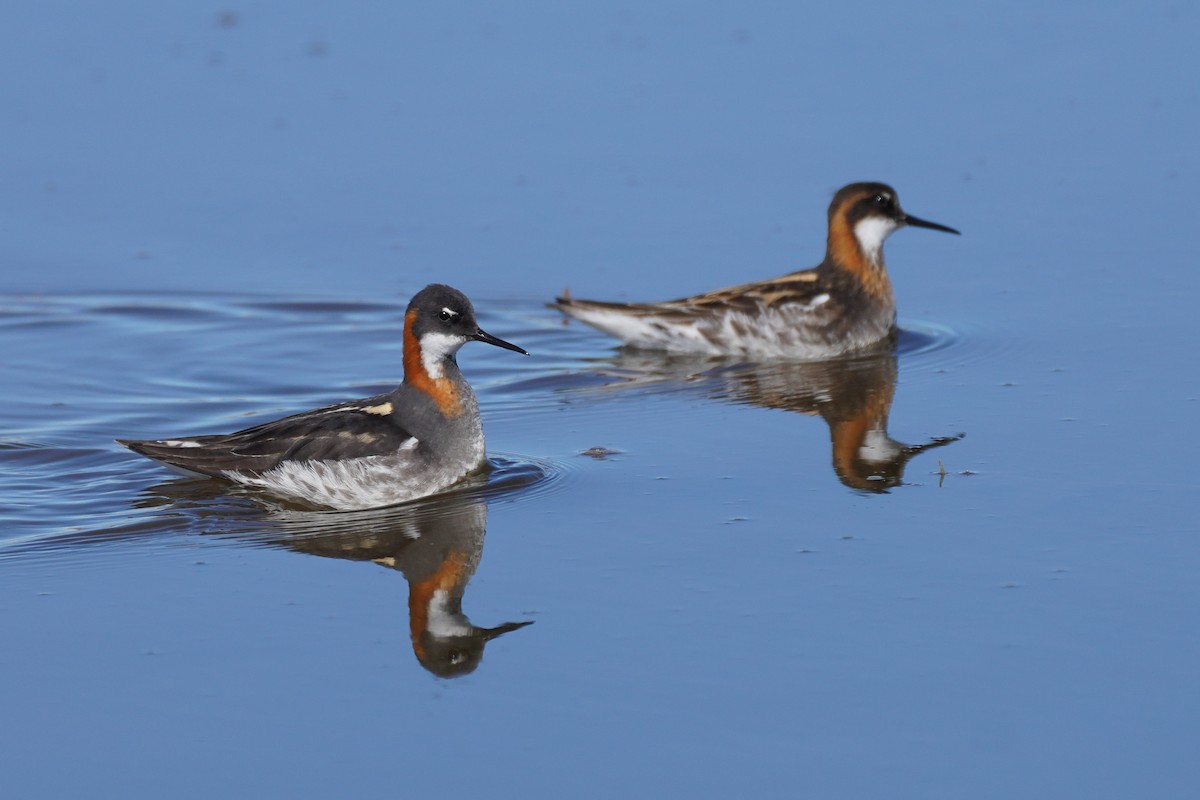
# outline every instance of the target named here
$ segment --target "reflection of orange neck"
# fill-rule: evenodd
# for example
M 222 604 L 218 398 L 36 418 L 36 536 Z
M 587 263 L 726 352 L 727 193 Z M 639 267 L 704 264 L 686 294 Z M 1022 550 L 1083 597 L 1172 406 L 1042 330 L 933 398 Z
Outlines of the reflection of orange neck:
M 452 551 L 433 574 L 423 580 L 411 583 L 409 595 L 410 625 L 410 634 L 413 648 L 418 660 L 424 663 L 425 654 L 422 636 L 427 630 L 430 606 L 435 600 L 435 594 L 440 591 L 446 593 L 452 597 L 460 596 L 468 577 L 465 568 L 465 555 L 458 551 Z
M 878 262 L 872 262 L 865 257 L 852 228 L 844 215 L 838 214 L 831 219 L 827 249 L 827 262 L 831 262 L 852 275 L 859 281 L 868 295 L 879 302 L 888 303 L 894 302 L 892 286 L 884 262 L 882 248 L 879 253 Z
M 830 430 L 834 470 L 840 478 L 853 484 L 856 489 L 869 487 L 868 475 L 864 474 L 860 463 L 860 452 L 869 433 L 874 430 L 881 430 L 886 437 L 887 420 L 892 402 L 894 389 L 890 385 L 871 392 L 865 400 L 859 413 L 852 418 L 830 422 Z
M 860 449 L 870 428 L 871 420 L 866 414 L 853 419 L 837 422 L 831 426 L 831 433 L 834 467 L 839 475 L 853 479 L 858 477 L 855 463 Z
M 463 407 L 454 383 L 446 377 L 434 378 L 427 371 L 422 357 L 420 345 L 412 329 L 418 313 L 414 310 L 407 313 L 405 319 L 403 345 L 403 361 L 406 383 L 423 392 L 433 399 L 442 414 L 448 418 L 458 417 L 463 411 Z

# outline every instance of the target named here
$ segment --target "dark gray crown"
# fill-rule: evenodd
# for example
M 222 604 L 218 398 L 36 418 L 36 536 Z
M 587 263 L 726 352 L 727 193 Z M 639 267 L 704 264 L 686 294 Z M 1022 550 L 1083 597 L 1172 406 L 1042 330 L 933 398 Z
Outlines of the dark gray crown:
M 415 295 L 410 302 L 407 311 L 417 312 L 413 327 L 413 333 L 418 338 L 433 332 L 459 336 L 469 339 L 475 338 L 479 328 L 471 302 L 462 292 L 444 284 L 430 284 Z

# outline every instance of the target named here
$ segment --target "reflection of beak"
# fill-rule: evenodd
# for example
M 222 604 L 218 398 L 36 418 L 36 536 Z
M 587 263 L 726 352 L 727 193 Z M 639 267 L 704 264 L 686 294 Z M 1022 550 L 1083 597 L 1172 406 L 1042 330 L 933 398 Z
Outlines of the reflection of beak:
M 965 433 L 960 433 L 954 436 L 940 437 L 934 438 L 927 443 L 920 445 L 910 445 L 905 447 L 904 452 L 910 457 L 925 451 L 943 446 L 959 440 L 965 437 Z
M 937 223 L 931 222 L 914 217 L 910 215 L 905 215 L 903 222 L 908 225 L 912 226 L 925 228 L 961 235 L 958 230 Z
M 491 628 L 477 628 L 476 633 L 485 641 L 489 641 L 502 635 L 507 633 L 527 626 L 533 624 L 534 620 L 507 623 Z
M 477 341 L 486 343 L 528 355 L 528 352 L 518 346 L 487 333 L 480 328 L 472 338 Z

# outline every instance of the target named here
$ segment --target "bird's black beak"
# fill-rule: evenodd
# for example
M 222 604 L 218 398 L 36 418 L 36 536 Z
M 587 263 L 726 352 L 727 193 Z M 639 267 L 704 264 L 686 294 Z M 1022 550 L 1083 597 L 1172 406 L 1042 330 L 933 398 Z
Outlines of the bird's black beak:
M 487 333 L 480 328 L 473 337 L 474 340 L 486 343 L 528 355 L 528 352 L 518 346 Z
M 903 220 L 905 224 L 912 226 L 925 228 L 961 235 L 959 231 L 950 227 L 911 216 L 906 214 Z

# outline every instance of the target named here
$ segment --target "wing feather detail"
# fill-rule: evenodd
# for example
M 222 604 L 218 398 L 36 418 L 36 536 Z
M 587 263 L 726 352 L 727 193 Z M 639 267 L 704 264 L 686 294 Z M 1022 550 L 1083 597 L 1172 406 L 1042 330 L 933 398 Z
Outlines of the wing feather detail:
M 174 438 L 161 440 L 117 440 L 123 445 L 140 454 L 187 472 L 216 476 L 232 473 L 260 474 L 286 461 L 315 461 L 396 454 L 399 450 L 413 450 L 418 443 L 415 437 L 395 423 L 390 415 L 378 411 L 388 398 L 382 397 L 330 406 L 294 415 L 229 434 Z

